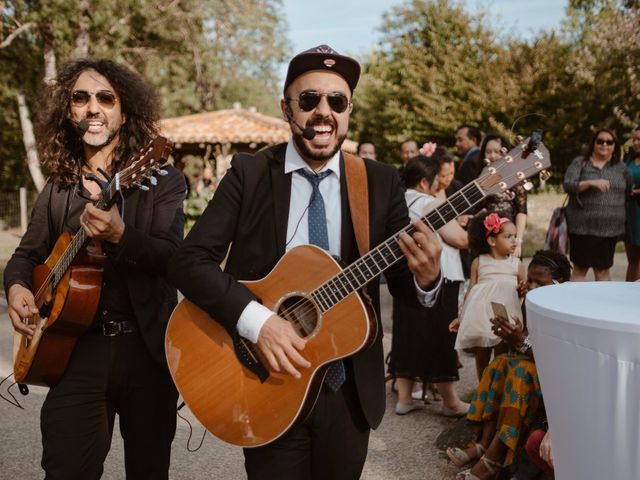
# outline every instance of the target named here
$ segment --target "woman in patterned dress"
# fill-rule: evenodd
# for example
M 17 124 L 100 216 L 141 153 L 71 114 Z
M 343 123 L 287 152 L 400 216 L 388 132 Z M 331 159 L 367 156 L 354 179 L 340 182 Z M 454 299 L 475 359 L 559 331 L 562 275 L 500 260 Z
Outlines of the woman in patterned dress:
M 486 368 L 479 384 L 473 395 L 467 418 L 476 434 L 476 443 L 468 449 L 451 448 L 447 449 L 447 454 L 452 461 L 460 467 L 475 460 L 475 465 L 455 476 L 459 480 L 481 480 L 492 478 L 499 469 L 512 464 L 516 448 L 527 439 L 528 431 L 542 409 L 542 395 L 530 343 L 526 334 L 526 326 L 518 319 L 514 318 L 513 323 L 494 318 L 494 333 L 506 341 L 514 352 L 499 356 Z M 567 258 L 563 255 L 549 251 L 539 251 L 533 257 L 527 272 L 527 289 L 531 290 L 540 286 L 563 282 L 570 279 L 571 267 Z

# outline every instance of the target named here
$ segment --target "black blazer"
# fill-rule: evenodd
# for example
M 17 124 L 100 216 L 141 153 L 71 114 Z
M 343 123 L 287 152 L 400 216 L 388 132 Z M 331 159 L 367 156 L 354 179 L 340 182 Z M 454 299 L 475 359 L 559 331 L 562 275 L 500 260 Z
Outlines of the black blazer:
M 478 178 L 484 166 L 484 161 L 480 157 L 480 150 L 477 150 L 468 156 L 469 157 L 462 162 L 455 174 L 455 179 L 459 180 L 462 184 L 464 186 Z
M 237 336 L 236 324 L 242 311 L 255 297 L 250 291 L 235 280 L 255 280 L 266 276 L 285 252 L 288 215 L 291 186 L 291 174 L 284 174 L 285 143 L 261 151 L 255 154 L 237 154 L 207 208 L 170 262 L 168 269 L 170 281 L 190 300 L 202 308 L 225 327 L 231 336 Z M 403 192 L 397 173 L 393 167 L 375 161 L 365 160 L 368 179 L 370 218 L 370 239 L 372 246 L 377 245 L 408 224 L 408 215 Z M 352 367 L 361 406 L 369 425 L 374 428 L 380 423 L 385 409 L 384 369 L 381 324 L 379 334 L 372 346 L 347 360 L 347 371 Z M 343 160 L 341 159 L 342 234 L 341 239 L 341 258 L 347 264 L 359 258 L 347 199 Z M 385 274 L 392 294 L 417 304 L 413 278 L 403 259 Z M 379 283 L 377 279 L 368 288 L 379 318 Z M 224 271 L 218 266 L 227 255 Z
M 168 175 L 158 178 L 158 184 L 147 192 L 135 189 L 125 193 L 125 204 L 123 216 L 125 231 L 120 243 L 116 246 L 103 242 L 104 252 L 111 257 L 116 269 L 122 278 L 127 278 L 127 283 L 136 321 L 146 345 L 154 359 L 166 368 L 166 357 L 164 351 L 164 338 L 169 317 L 177 302 L 177 292 L 164 278 L 166 264 L 182 239 L 184 224 L 183 202 L 186 190 L 184 176 L 172 167 L 166 167 Z M 7 293 L 11 285 L 18 283 L 30 289 L 33 268 L 46 260 L 63 229 L 65 210 L 70 191 L 49 182 L 40 194 L 35 204 L 27 231 L 6 267 L 4 274 L 5 289 Z

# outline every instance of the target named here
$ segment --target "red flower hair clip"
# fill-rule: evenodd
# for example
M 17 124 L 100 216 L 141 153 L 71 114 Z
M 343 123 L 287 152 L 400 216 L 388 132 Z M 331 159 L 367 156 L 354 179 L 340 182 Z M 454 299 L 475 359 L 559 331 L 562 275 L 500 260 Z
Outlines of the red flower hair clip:
M 486 216 L 483 222 L 486 232 L 487 237 L 493 234 L 498 234 L 502 229 L 502 225 L 511 221 L 507 218 L 503 217 L 499 217 L 497 213 L 491 213 Z

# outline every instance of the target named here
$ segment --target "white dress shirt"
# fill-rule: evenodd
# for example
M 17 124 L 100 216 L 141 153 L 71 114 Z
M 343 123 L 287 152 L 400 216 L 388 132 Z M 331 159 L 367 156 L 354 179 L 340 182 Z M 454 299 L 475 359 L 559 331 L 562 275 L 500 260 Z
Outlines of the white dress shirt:
M 301 157 L 290 140 L 286 148 L 284 170 L 285 175 L 292 172 L 291 191 L 285 250 L 288 251 L 297 246 L 309 243 L 307 212 L 313 189 L 310 182 L 296 171 L 303 168 L 311 172 L 309 166 Z M 330 254 L 340 257 L 342 221 L 340 183 L 340 150 L 323 166 L 320 171 L 331 170 L 330 174 L 319 183 L 319 189 L 322 195 L 325 207 Z M 242 312 L 237 323 L 237 328 L 240 335 L 256 344 L 262 325 L 275 313 L 256 301 L 251 301 Z M 434 303 L 439 286 L 429 292 L 422 291 L 416 284 L 419 301 L 426 306 L 430 306 Z

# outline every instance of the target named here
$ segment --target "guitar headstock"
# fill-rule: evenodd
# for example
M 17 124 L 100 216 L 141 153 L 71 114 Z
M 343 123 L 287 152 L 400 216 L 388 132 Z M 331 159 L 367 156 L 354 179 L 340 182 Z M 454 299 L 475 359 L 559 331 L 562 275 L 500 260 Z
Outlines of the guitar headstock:
M 535 134 L 521 142 L 505 156 L 485 167 L 476 181 L 486 195 L 502 193 L 530 177 L 545 170 L 551 166 L 549 150 Z
M 164 175 L 167 173 L 160 168 L 166 163 L 173 148 L 173 143 L 166 138 L 161 136 L 157 136 L 142 149 L 128 162 L 126 167 L 116 174 L 114 180 L 116 180 L 116 189 L 126 189 L 135 186 L 144 190 L 150 189 L 142 183 L 149 179 L 152 186 L 158 183 L 153 176 L 155 174 Z

